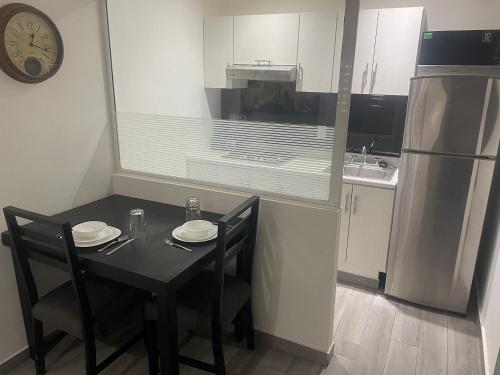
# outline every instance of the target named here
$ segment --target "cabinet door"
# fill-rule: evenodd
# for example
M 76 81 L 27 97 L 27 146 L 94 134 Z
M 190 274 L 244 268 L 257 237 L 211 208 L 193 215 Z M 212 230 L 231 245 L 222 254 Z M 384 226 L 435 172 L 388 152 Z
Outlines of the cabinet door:
M 381 272 L 386 272 L 386 266 L 393 210 L 394 192 L 393 190 L 354 185 L 353 187 L 351 211 L 347 252 L 347 263 Z
M 204 21 L 204 61 L 205 87 L 210 88 L 226 88 L 226 68 L 228 64 L 233 64 L 233 17 L 207 17 Z
M 330 92 L 331 88 L 335 43 L 337 17 L 337 13 L 328 13 L 311 12 L 300 14 L 300 25 L 298 47 L 298 68 L 297 91 L 308 92 Z
M 338 269 L 343 270 L 342 265 L 346 262 L 347 256 L 348 239 L 349 231 L 350 220 L 351 206 L 351 201 L 353 186 L 349 184 L 342 184 L 341 203 L 341 219 L 339 239 L 338 264 L 339 264 Z
M 392 9 L 380 9 L 377 31 L 376 43 L 372 81 L 372 93 L 379 95 L 409 95 L 410 78 L 415 75 L 416 68 L 423 13 L 423 8 L 394 8 Z
M 257 59 L 266 60 L 270 60 L 271 64 L 276 65 L 297 65 L 297 59 L 298 33 L 299 27 L 299 13 L 292 14 L 277 14 L 234 16 L 234 64 L 255 64 Z
M 355 53 L 355 59 L 353 69 L 353 73 L 352 94 L 364 94 L 369 93 L 373 60 L 374 56 L 376 32 L 377 28 L 378 10 L 360 10 L 359 15 L 358 26 Z

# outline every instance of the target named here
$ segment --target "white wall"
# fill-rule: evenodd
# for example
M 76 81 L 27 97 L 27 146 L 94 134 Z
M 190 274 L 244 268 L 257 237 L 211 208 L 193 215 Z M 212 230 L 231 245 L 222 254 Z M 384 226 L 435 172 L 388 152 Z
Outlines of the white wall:
M 496 0 L 360 0 L 360 8 L 381 8 L 422 6 L 426 8 L 428 25 L 429 30 L 477 29 L 500 28 L 500 1 Z M 282 1 L 278 0 L 255 0 L 251 1 L 241 0 L 206 0 L 206 14 L 212 15 L 252 14 L 267 13 L 294 12 L 298 9 L 306 11 L 325 10 L 332 6 L 332 2 L 327 0 L 313 0 L 306 2 L 299 0 Z
M 498 165 L 495 172 L 494 183 L 491 189 L 493 193 L 490 197 L 489 205 L 485 221 L 485 229 L 481 244 L 477 263 L 475 279 L 477 284 L 480 319 L 483 339 L 483 344 L 485 359 L 486 374 L 490 375 L 494 374 L 495 364 L 499 359 L 500 341 L 500 326 L 499 322 L 500 312 L 500 207 L 500 165 Z M 499 367 L 496 371 L 500 371 Z
M 202 82 L 203 82 L 203 0 L 173 1 L 153 0 L 139 3 L 135 0 L 109 0 L 108 7 L 110 26 L 110 33 L 117 112 L 142 113 L 186 117 L 205 117 L 209 116 L 207 100 Z
M 450 30 L 473 29 L 500 29 L 500 1 L 496 0 L 360 0 L 361 8 L 379 8 L 402 7 L 422 6 L 426 8 L 428 30 Z
M 49 80 L 36 85 L 18 83 L 0 71 L 0 176 L 0 207 L 15 205 L 46 214 L 52 214 L 110 194 L 113 164 L 104 62 L 105 52 L 102 36 L 101 21 L 101 0 L 70 0 L 51 2 L 40 0 L 25 1 L 45 12 L 56 22 L 64 41 L 65 59 L 59 72 Z M 0 245 L 0 364 L 26 346 L 25 337 L 9 248 Z M 61 281 L 61 275 L 40 267 L 38 271 L 44 284 L 53 284 Z M 2 214 L 0 221 L 0 231 L 7 230 Z M 0 6 L 13 2 L 9 0 L 0 0 Z
M 338 10 L 338 3 L 344 4 L 344 0 L 310 0 L 306 1 L 302 0 L 255 0 L 251 1 L 243 0 L 205 0 L 205 14 L 208 16 L 222 16 L 229 15 L 252 14 L 281 13 L 306 11 L 319 11 Z

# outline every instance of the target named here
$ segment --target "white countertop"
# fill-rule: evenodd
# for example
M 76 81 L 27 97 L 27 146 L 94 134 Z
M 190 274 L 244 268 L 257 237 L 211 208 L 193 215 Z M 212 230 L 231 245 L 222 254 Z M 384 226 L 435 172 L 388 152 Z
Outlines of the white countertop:
M 296 157 L 289 161 L 282 164 L 271 164 L 260 162 L 254 162 L 246 160 L 241 160 L 224 157 L 228 152 L 214 152 L 206 154 L 189 156 L 188 160 L 220 164 L 233 165 L 249 167 L 253 167 L 264 169 L 278 171 L 295 175 L 308 175 L 321 178 L 329 178 L 330 174 L 328 167 L 332 164 L 330 160 L 308 157 Z M 395 189 L 398 181 L 398 168 L 395 172 L 390 180 L 371 178 L 364 178 L 348 176 L 343 176 L 343 182 L 345 183 L 385 188 L 391 189 Z

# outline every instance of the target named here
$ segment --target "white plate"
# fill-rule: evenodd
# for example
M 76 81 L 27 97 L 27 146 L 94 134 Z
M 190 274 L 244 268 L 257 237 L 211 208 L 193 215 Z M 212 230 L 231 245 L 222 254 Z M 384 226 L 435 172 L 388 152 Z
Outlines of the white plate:
M 108 226 L 106 226 L 103 230 L 98 233 L 97 236 L 90 238 L 81 237 L 78 232 L 72 231 L 73 237 L 75 242 L 82 243 L 86 243 L 95 242 L 101 240 L 101 239 L 109 237 L 113 232 L 112 228 Z
M 87 247 L 91 247 L 98 246 L 117 238 L 121 235 L 121 230 L 113 227 L 108 226 L 103 230 L 103 234 L 99 236 L 100 237 L 91 241 L 85 240 L 84 241 L 77 239 L 74 236 L 75 245 L 82 248 Z
M 200 239 L 193 239 L 189 238 L 181 225 L 173 230 L 172 232 L 172 236 L 177 240 L 188 243 L 197 243 L 206 242 L 214 239 L 217 238 L 218 230 L 217 226 L 213 225 L 213 232 L 208 236 L 204 238 Z

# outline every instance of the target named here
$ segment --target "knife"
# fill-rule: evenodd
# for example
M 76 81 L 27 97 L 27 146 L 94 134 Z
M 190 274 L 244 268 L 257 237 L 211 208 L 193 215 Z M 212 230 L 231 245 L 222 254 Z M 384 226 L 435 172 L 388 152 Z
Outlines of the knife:
M 126 234 L 127 235 L 122 235 L 105 246 L 97 250 L 97 252 L 101 252 L 107 249 L 112 246 L 126 241 L 131 238 L 130 237 L 130 236 Z
M 132 238 L 120 244 L 114 248 L 110 251 L 106 253 L 107 256 L 112 254 L 118 250 L 122 247 L 126 245 L 135 240 L 135 238 Z

